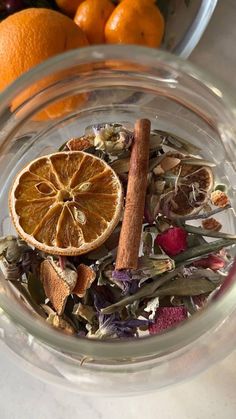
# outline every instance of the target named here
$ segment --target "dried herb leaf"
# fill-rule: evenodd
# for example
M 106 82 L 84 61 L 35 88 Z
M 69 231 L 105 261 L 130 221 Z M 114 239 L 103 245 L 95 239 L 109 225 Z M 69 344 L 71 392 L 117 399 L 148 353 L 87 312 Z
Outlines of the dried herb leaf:
M 96 311 L 90 306 L 81 304 L 82 303 L 79 303 L 75 305 L 73 309 L 73 315 L 77 317 L 81 318 L 88 321 L 88 322 L 92 324 L 94 319 L 96 315 Z
M 61 317 L 56 314 L 50 314 L 47 319 L 46 321 L 55 328 L 60 330 L 69 335 L 74 335 L 76 331 L 72 325 L 67 321 Z
M 163 155 L 156 157 L 149 160 L 149 171 L 151 172 L 154 168 L 158 166 L 163 159 Z
M 214 215 L 230 208 L 231 208 L 231 205 L 228 205 L 222 208 L 217 208 L 211 211 L 206 212 L 199 214 L 185 216 L 181 217 L 181 222 L 188 221 L 186 220 L 202 219 L 206 219 Z
M 151 233 L 146 231 L 144 231 L 142 235 L 143 249 L 142 248 L 144 256 L 148 256 L 152 253 L 153 249 L 153 238 Z
M 6 236 L 0 238 L 0 256 L 5 256 L 6 260 L 10 263 L 15 263 L 19 261 L 23 254 L 27 251 L 32 250 L 24 241 L 14 236 Z
M 210 161 L 204 159 L 196 158 L 184 158 L 182 161 L 182 163 L 189 165 L 198 166 L 202 166 L 215 167 L 216 165 L 216 164 Z
M 165 144 L 180 151 L 182 151 L 186 152 L 190 154 L 198 154 L 201 150 L 200 148 L 194 145 L 188 141 L 174 134 L 164 131 L 158 130 L 154 130 L 155 133 L 159 134 L 163 137 L 163 144 Z
M 11 286 L 16 289 L 22 298 L 25 303 L 27 303 L 33 311 L 42 317 L 46 318 L 47 317 L 44 310 L 37 304 L 35 302 L 32 298 L 27 289 L 25 284 L 15 281 L 12 282 L 10 281 Z
M 205 255 L 205 256 L 211 253 L 214 253 L 226 247 L 232 246 L 236 241 L 236 240 L 234 241 L 230 239 L 222 239 L 210 243 L 206 243 L 187 250 L 174 257 L 175 262 L 178 263 L 182 262 L 201 256 Z
M 46 297 L 41 281 L 31 273 L 30 272 L 27 276 L 28 282 L 27 281 L 28 290 L 33 300 L 38 304 L 43 304 L 45 301 Z
M 176 278 L 167 284 L 158 289 L 153 295 L 153 297 L 174 296 L 192 296 L 199 295 L 211 292 L 218 287 L 218 285 L 204 278 Z
M 125 173 L 129 172 L 130 160 L 129 158 L 125 158 L 123 159 L 118 159 L 111 163 L 111 166 L 115 172 L 119 175 Z
M 0 268 L 6 280 L 12 281 L 16 281 L 20 279 L 22 275 L 22 269 L 20 264 L 16 263 L 9 263 L 6 259 L 5 257 L 1 256 L 0 263 Z
M 185 224 L 185 230 L 190 233 L 197 234 L 208 237 L 219 238 L 224 239 L 231 240 L 234 242 L 236 242 L 236 235 L 233 235 L 217 231 L 212 230 L 204 229 L 200 227 L 197 227 Z
M 132 295 L 129 296 L 122 299 L 116 303 L 109 306 L 100 310 L 104 314 L 109 314 L 121 309 L 121 308 L 134 302 L 134 301 L 142 299 L 146 297 L 153 297 L 155 291 L 167 282 L 171 280 L 173 277 L 177 276 L 180 270 L 180 268 L 178 268 L 173 271 L 167 273 L 160 277 L 155 277 L 153 278 L 154 282 L 144 285 L 136 292 Z

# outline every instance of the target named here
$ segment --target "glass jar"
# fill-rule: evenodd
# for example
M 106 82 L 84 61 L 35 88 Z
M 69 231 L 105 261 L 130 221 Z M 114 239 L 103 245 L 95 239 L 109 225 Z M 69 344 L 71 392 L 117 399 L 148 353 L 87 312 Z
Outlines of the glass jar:
M 201 156 L 217 163 L 217 177 L 230 185 L 230 196 L 233 208 L 235 204 L 235 146 L 236 126 L 235 103 L 226 92 L 226 88 L 198 69 L 189 64 L 163 52 L 139 47 L 117 46 L 96 46 L 73 51 L 54 58 L 33 69 L 18 80 L 2 93 L 0 103 L 0 119 L 1 123 L 0 142 L 1 181 L 0 186 L 1 212 L 0 223 L 1 235 L 14 234 L 9 217 L 7 204 L 9 188 L 16 173 L 28 162 L 34 158 L 54 151 L 69 138 L 78 136 L 83 133 L 86 126 L 96 123 L 126 121 L 132 123 L 139 117 L 151 119 L 153 129 L 159 129 L 173 133 L 187 139 L 202 149 Z M 2 309 L 0 319 L 2 345 L 6 344 L 21 360 L 18 364 L 41 377 L 75 391 L 88 393 L 125 394 L 141 393 L 160 388 L 194 375 L 227 354 L 235 346 L 236 290 L 234 267 L 219 298 L 182 325 L 165 333 L 136 340 L 102 341 L 66 336 L 51 328 L 42 320 L 34 316 L 15 294 L 1 273 L 0 282 L 0 305 Z M 229 211 L 229 217 L 223 223 L 231 233 L 236 230 L 233 213 Z

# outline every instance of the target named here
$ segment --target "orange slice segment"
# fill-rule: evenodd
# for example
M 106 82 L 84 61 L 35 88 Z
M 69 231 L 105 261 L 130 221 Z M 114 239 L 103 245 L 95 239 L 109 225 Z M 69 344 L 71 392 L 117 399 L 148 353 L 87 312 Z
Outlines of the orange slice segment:
M 109 236 L 119 221 L 123 202 L 122 187 L 117 176 L 110 166 L 101 159 L 81 151 L 61 152 L 41 157 L 28 164 L 17 176 L 13 184 L 9 198 L 10 213 L 17 232 L 25 241 L 46 253 L 64 255 L 79 255 L 90 251 L 101 245 Z
M 168 157 L 172 157 L 180 159 L 180 163 L 165 173 L 171 175 L 168 182 L 168 188 L 167 193 L 162 196 L 160 200 L 160 210 L 165 213 L 165 215 L 175 218 L 180 218 L 187 215 L 192 215 L 199 212 L 207 202 L 209 199 L 209 193 L 212 189 L 214 184 L 214 180 L 212 171 L 209 167 L 205 166 L 190 164 L 185 164 L 185 156 L 179 153 L 168 153 Z

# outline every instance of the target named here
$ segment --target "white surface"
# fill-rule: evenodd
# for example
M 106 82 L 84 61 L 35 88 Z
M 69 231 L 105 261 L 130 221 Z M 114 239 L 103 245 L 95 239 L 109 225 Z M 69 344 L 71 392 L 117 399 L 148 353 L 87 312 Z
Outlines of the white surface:
M 75 419 L 79 418 L 92 419 L 166 419 L 236 419 L 236 400 L 235 395 L 236 373 L 236 352 L 229 357 L 191 381 L 148 395 L 129 398 L 92 398 L 66 392 L 59 388 L 43 383 L 36 378 L 30 376 L 17 367 L 6 355 L 1 355 L 0 382 L 0 419 Z
M 148 419 L 232 419 L 236 419 L 236 399 L 235 395 L 236 379 L 236 352 L 226 359 L 190 381 L 156 393 L 140 397 L 118 399 L 92 398 L 64 392 L 63 390 L 41 382 L 36 378 L 30 376 L 18 368 L 4 353 L 0 353 L 0 419 L 68 419 L 72 418 L 101 419 L 139 419 L 143 418 Z M 219 4 L 211 22 L 200 44 L 192 55 L 191 60 L 206 68 L 217 76 L 222 78 L 236 87 L 236 52 L 235 48 L 236 36 L 236 0 L 218 0 Z

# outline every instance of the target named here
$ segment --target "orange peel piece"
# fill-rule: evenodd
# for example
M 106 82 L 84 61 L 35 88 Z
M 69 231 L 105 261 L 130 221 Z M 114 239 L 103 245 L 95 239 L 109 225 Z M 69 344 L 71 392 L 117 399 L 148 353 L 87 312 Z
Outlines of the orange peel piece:
M 77 269 L 78 278 L 77 282 L 73 291 L 73 294 L 75 294 L 79 297 L 81 297 L 81 298 L 85 296 L 87 290 L 88 290 L 95 279 L 96 278 L 96 274 L 93 269 L 88 266 L 84 264 L 80 264 Z

